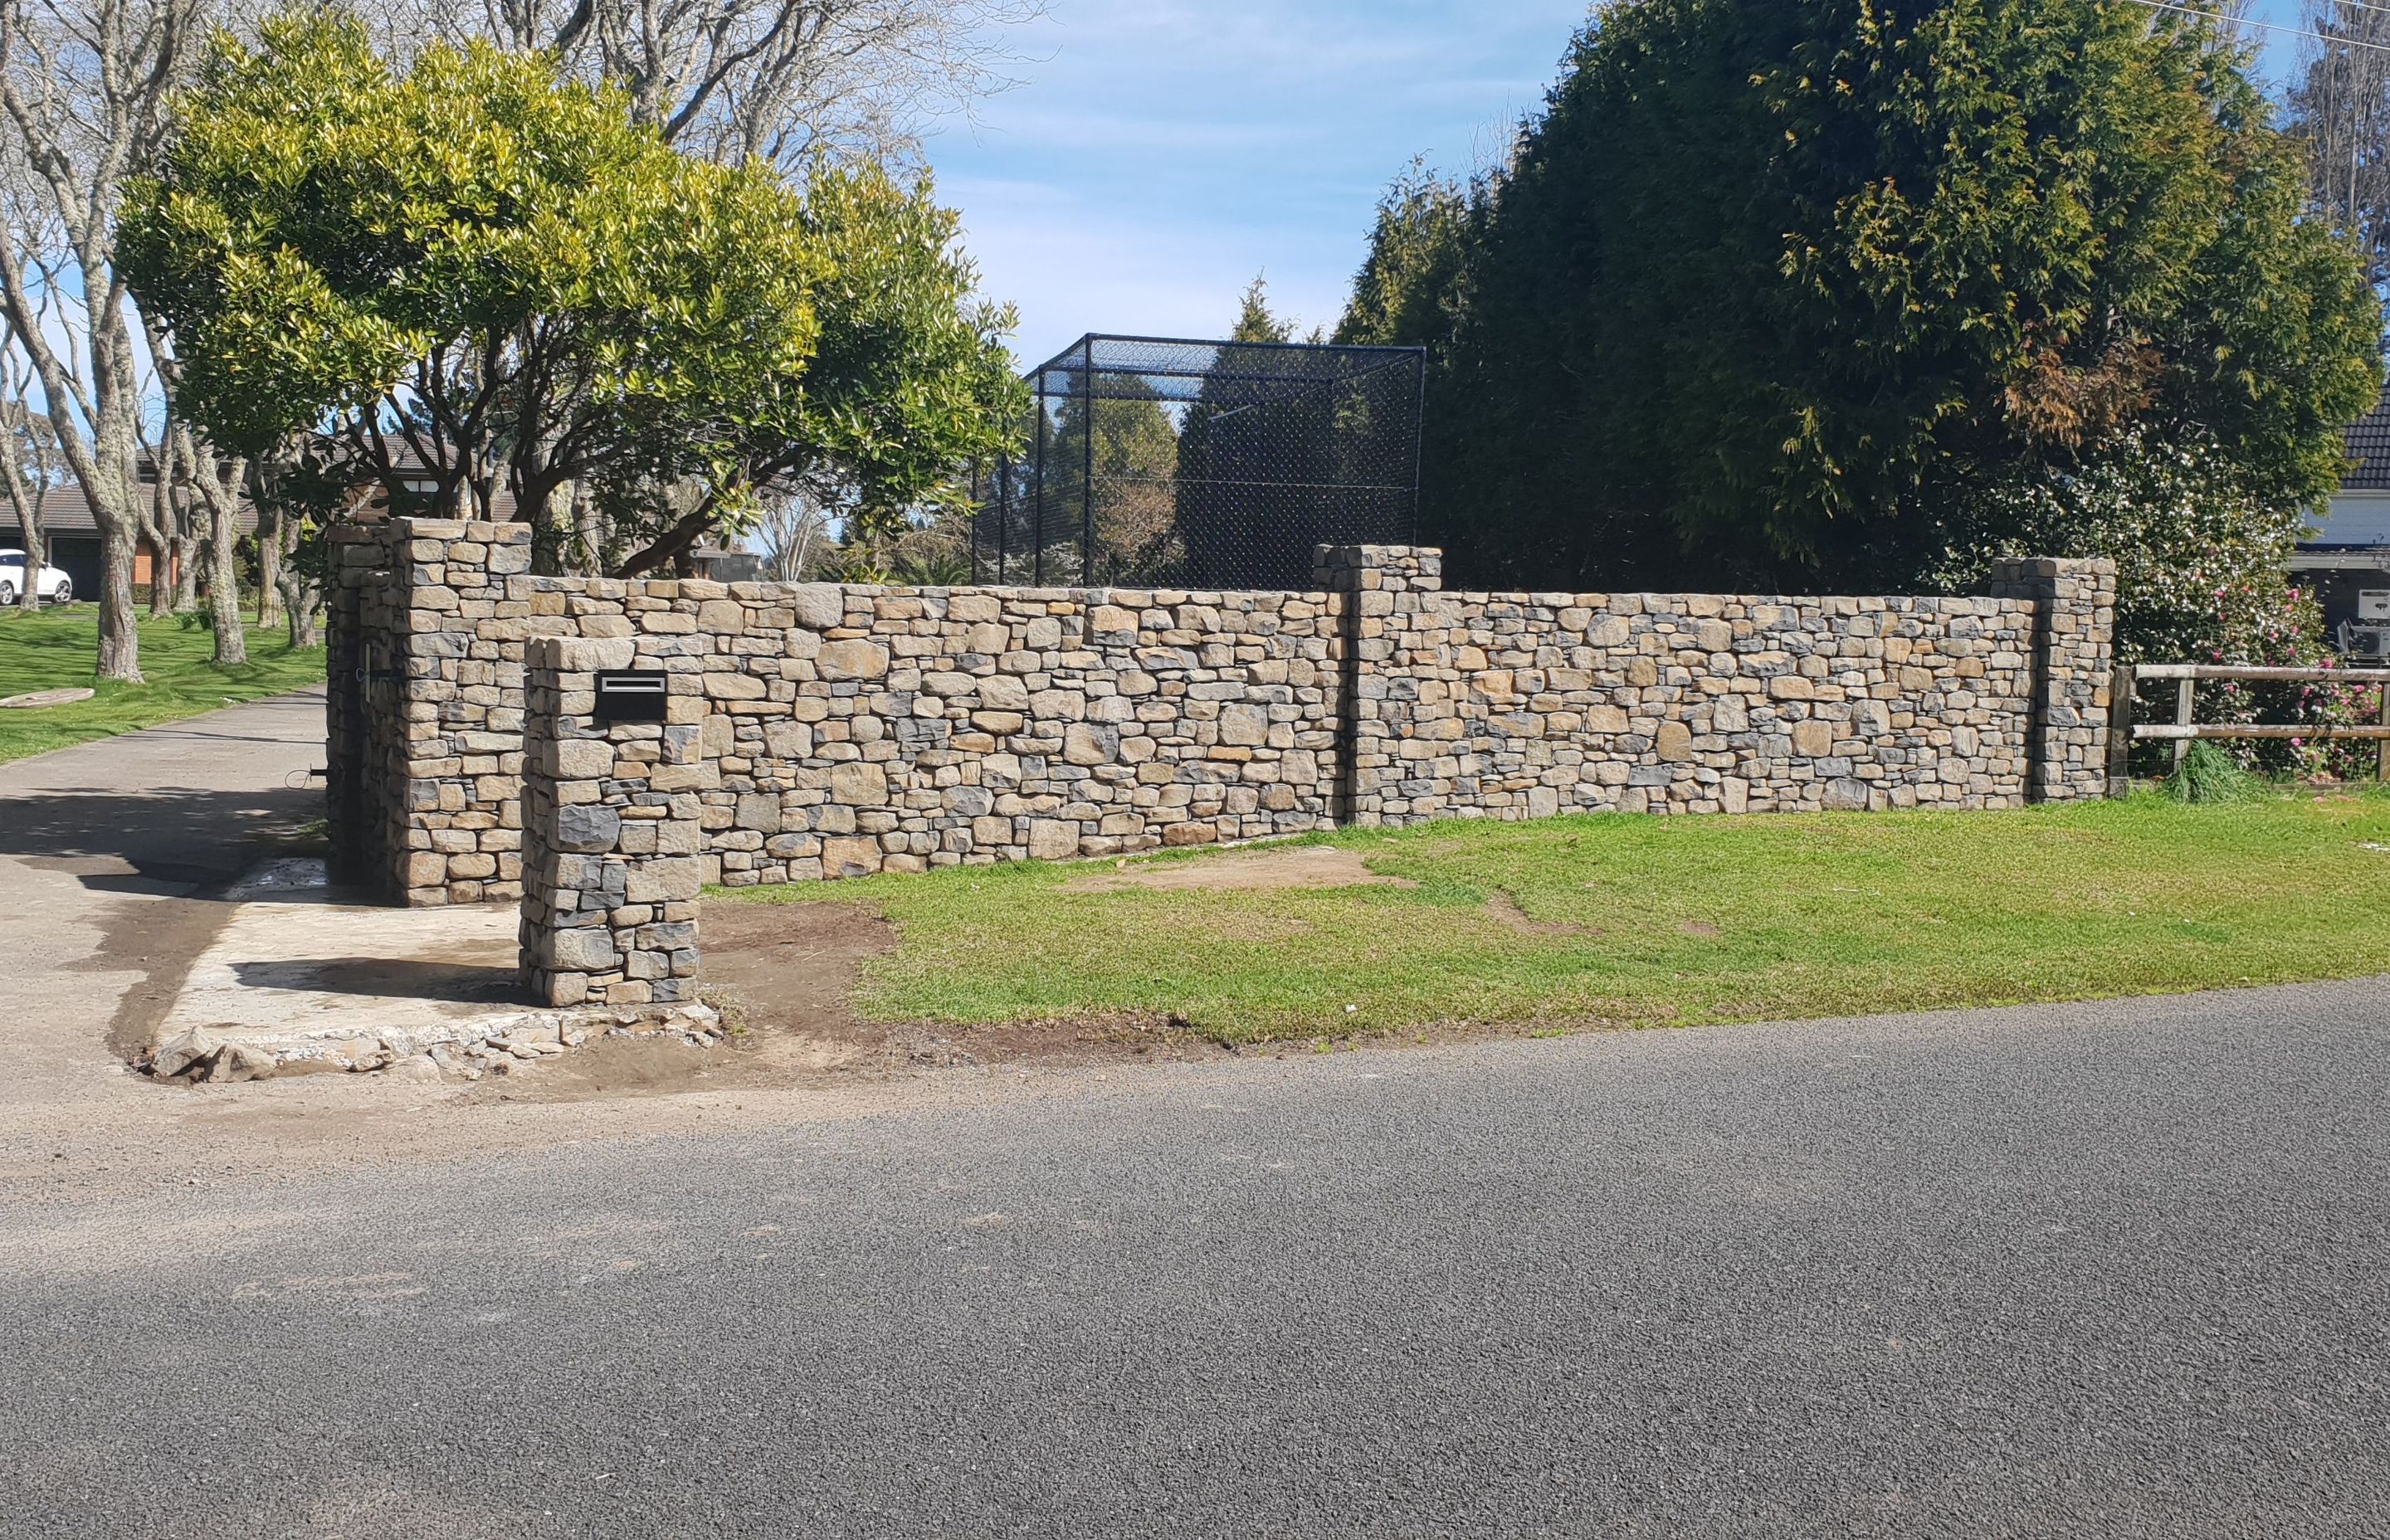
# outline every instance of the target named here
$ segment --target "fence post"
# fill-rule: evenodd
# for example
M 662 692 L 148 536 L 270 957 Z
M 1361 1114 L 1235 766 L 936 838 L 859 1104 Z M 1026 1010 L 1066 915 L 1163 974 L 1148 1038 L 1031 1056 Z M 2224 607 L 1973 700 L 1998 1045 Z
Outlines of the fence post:
M 2190 726 L 2195 720 L 2195 680 L 2187 677 L 2178 682 L 2177 695 L 2176 725 Z M 2187 757 L 2190 740 L 2186 738 L 2177 738 L 2172 745 L 2172 764 L 2178 772 Z
M 2130 794 L 2129 756 L 2135 704 L 2135 671 L 2131 665 L 2118 665 L 2113 673 L 2110 689 L 2110 711 L 2108 735 L 2108 795 L 2113 799 L 2123 799 Z
M 2377 742 L 2377 780 L 2390 784 L 2390 737 Z M 2381 699 L 2377 714 L 2378 725 L 2390 730 L 2390 681 L 2385 681 L 2380 688 Z

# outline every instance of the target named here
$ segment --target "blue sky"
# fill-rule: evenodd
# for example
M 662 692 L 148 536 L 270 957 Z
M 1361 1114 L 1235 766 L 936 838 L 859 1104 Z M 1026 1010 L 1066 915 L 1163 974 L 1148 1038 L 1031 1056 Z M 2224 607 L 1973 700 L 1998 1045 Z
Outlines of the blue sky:
M 1333 322 L 1363 249 L 1376 196 L 1415 152 L 1455 170 L 1498 150 L 1510 123 L 1536 105 L 1587 6 L 1576 0 L 1055 0 L 1047 19 L 1010 32 L 1021 85 L 983 104 L 977 126 L 949 122 L 927 143 L 943 200 L 959 209 L 988 293 L 1018 303 L 1022 322 L 1015 348 L 1026 363 L 1043 360 L 1090 329 L 1209 337 L 1228 327 L 1243 285 L 1266 269 L 1275 304 L 1305 323 Z
M 1020 85 L 983 103 L 975 124 L 947 122 L 926 144 L 944 200 L 960 209 L 987 293 L 1020 305 L 1016 351 L 1026 364 L 1046 359 L 1086 330 L 1211 337 L 1232 322 L 1239 291 L 1266 270 L 1275 305 L 1305 324 L 1334 321 L 1362 252 L 1376 197 L 1415 153 L 1455 172 L 1497 155 L 1510 124 L 1537 105 L 1587 6 L 1578 0 L 1056 0 L 1047 19 L 1009 32 Z M 2252 18 L 2288 26 L 2297 20 L 2297 0 L 2257 0 Z M 2269 73 L 2286 68 L 2294 40 L 2261 32 Z

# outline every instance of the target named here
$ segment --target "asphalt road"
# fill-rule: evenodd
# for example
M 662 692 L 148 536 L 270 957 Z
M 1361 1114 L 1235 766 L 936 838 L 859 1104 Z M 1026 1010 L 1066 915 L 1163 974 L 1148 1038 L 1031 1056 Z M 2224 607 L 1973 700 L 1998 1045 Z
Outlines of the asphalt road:
M 274 1175 L 162 1173 L 150 1189 L 105 1200 L 0 1198 L 0 1532 L 11 1535 L 2351 1535 L 2390 1530 L 2390 995 L 2379 981 L 2161 1001 L 1539 1041 L 1057 1076 L 832 1118 L 723 1107 L 719 1127 Z

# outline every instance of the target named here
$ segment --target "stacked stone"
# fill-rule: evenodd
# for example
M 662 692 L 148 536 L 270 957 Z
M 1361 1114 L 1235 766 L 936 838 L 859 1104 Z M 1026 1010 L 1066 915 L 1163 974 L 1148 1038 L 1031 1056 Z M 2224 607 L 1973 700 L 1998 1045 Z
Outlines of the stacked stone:
M 530 530 L 526 525 L 398 519 L 336 530 L 328 774 L 337 822 L 347 825 L 345 854 L 362 875 L 413 905 L 510 900 L 520 893 L 519 806 L 523 731 L 522 640 L 535 631 L 525 599 L 508 592 L 508 582 L 530 569 Z
M 2113 633 L 2117 586 L 2115 563 L 2107 558 L 2020 558 L 1995 562 L 1989 591 L 2034 605 L 2037 621 L 2035 637 L 2036 668 L 2031 687 L 2031 797 L 2037 801 L 2078 800 L 2109 794 L 2109 727 L 2114 661 Z
M 1766 598 L 1700 595 L 1446 594 L 1406 585 L 1386 601 L 1382 635 L 1365 613 L 1359 624 L 1353 819 L 1396 825 L 1452 815 L 1523 818 L 1575 811 L 1729 812 L 2013 804 L 2024 797 L 2034 607 L 1999 598 Z
M 2019 562 L 1993 597 L 1771 598 L 1730 596 L 1445 593 L 1435 550 L 1392 546 L 1321 547 L 1315 591 L 1288 593 L 865 586 L 529 577 L 523 528 L 400 520 L 343 533 L 334 611 L 333 796 L 335 850 L 360 851 L 392 892 L 419 905 L 508 897 L 518 890 L 525 648 L 545 637 L 622 642 L 636 663 L 673 674 L 698 751 L 649 755 L 643 795 L 664 797 L 696 828 L 701 877 L 734 885 L 999 860 L 1097 855 L 1448 815 L 1519 818 L 1568 811 L 1731 812 L 1923 805 L 1989 806 L 2101 790 L 2114 572 L 2098 563 Z
M 713 879 L 734 885 L 986 861 L 1111 853 L 1331 828 L 1338 687 L 1336 619 L 1326 595 L 1124 590 L 907 590 L 676 581 L 533 583 L 529 597 L 536 613 L 630 638 L 643 665 L 689 672 L 710 703 L 708 764 L 700 770 Z
M 687 773 L 704 763 L 702 725 L 708 708 L 690 674 L 671 679 L 664 723 L 600 723 L 596 716 L 597 674 L 631 665 L 635 652 L 630 640 L 542 639 L 529 643 L 527 694 L 531 721 L 522 805 L 524 841 L 520 930 L 520 967 L 535 999 L 544 1005 L 646 1005 L 695 999 L 699 900 L 703 877 L 701 809 Z

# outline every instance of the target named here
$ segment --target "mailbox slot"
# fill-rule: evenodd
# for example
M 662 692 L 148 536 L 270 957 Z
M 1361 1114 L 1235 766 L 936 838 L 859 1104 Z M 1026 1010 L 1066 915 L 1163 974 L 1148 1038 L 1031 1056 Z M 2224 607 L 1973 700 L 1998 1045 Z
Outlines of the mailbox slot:
M 594 715 L 599 724 L 617 723 L 664 722 L 668 678 L 663 671 L 607 671 L 597 674 Z

